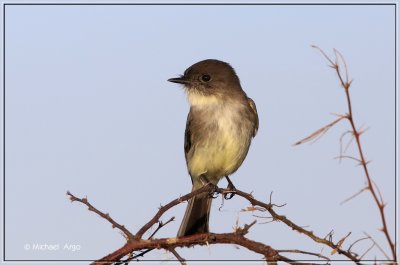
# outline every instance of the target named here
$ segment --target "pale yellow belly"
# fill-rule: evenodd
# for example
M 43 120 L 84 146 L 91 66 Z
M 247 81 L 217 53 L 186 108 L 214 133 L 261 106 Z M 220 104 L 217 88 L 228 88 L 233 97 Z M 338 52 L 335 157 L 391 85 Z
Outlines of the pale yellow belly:
M 235 171 L 241 165 L 248 148 L 242 139 L 238 139 L 238 136 L 233 134 L 230 130 L 220 131 L 211 139 L 207 143 L 195 146 L 195 151 L 188 163 L 189 172 L 192 176 L 196 177 L 202 174 L 206 174 L 210 181 L 216 184 L 222 177 L 229 175 Z

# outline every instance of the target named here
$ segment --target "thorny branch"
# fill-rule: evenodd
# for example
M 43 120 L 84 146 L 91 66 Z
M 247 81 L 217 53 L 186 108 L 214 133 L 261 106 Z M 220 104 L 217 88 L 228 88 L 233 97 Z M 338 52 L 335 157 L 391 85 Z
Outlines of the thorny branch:
M 352 82 L 349 77 L 347 66 L 343 56 L 340 52 L 334 49 L 334 60 L 331 59 L 322 49 L 317 46 L 311 46 L 319 51 L 329 63 L 329 66 L 334 69 L 339 80 L 341 87 L 344 89 L 346 97 L 348 113 L 342 116 L 337 120 L 318 130 L 309 136 L 295 144 L 296 145 L 312 140 L 324 133 L 343 117 L 349 121 L 351 128 L 351 133 L 356 142 L 359 158 L 354 158 L 340 154 L 339 158 L 350 158 L 355 160 L 361 164 L 366 177 L 367 187 L 363 188 L 361 191 L 369 190 L 377 207 L 378 207 L 382 225 L 381 231 L 383 232 L 389 245 L 392 255 L 392 260 L 397 263 L 396 246 L 389 234 L 384 209 L 386 205 L 381 196 L 378 197 L 379 190 L 373 182 L 367 166 L 368 162 L 365 158 L 362 147 L 360 137 L 365 130 L 358 130 L 355 124 L 351 99 L 350 94 L 350 87 Z M 341 65 L 345 68 L 342 71 Z M 341 72 L 344 71 L 344 76 Z M 352 197 L 354 197 L 359 194 L 359 193 Z
M 68 191 L 67 190 L 67 194 L 72 202 L 77 201 L 87 206 L 89 211 L 93 211 L 94 212 L 111 223 L 113 228 L 117 228 L 124 234 L 126 239 L 130 240 L 134 238 L 133 234 L 122 225 L 118 224 L 117 222 L 112 219 L 108 213 L 104 213 L 100 211 L 90 204 L 87 198 L 78 198 L 76 197 Z
M 275 221 L 280 221 L 284 223 L 292 229 L 307 236 L 316 242 L 326 245 L 335 250 L 340 254 L 344 255 L 351 260 L 358 264 L 361 263 L 357 256 L 341 248 L 341 245 L 338 243 L 336 244 L 332 241 L 318 236 L 313 233 L 313 231 L 308 230 L 296 224 L 283 215 L 279 215 L 273 208 L 273 204 L 269 203 L 268 204 L 255 199 L 251 194 L 246 193 L 236 189 L 236 194 L 246 199 L 254 206 L 259 206 L 258 210 L 266 209 Z M 221 192 L 224 192 L 224 189 L 220 189 Z
M 284 261 L 290 263 L 295 263 L 294 261 L 279 254 L 279 252 L 265 244 L 248 239 L 241 234 L 233 233 L 213 234 L 215 233 L 205 233 L 201 234 L 196 234 L 191 236 L 176 238 L 167 238 L 148 240 L 143 240 L 127 242 L 124 246 L 107 256 L 95 262 L 94 264 L 111 264 L 116 261 L 135 250 L 154 248 L 173 249 L 177 247 L 189 247 L 195 245 L 227 244 L 234 244 L 242 246 L 250 250 L 263 255 L 267 261 Z
M 286 217 L 275 212 L 273 208 L 281 205 L 276 205 L 271 202 L 265 203 L 254 198 L 251 194 L 238 190 L 233 190 L 219 188 L 209 184 L 199 189 L 174 200 L 159 209 L 155 216 L 136 233 L 124 246 L 96 262 L 111 264 L 119 261 L 124 257 L 135 251 L 144 250 L 143 252 L 133 257 L 139 257 L 155 248 L 162 248 L 169 251 L 178 247 L 187 247 L 195 245 L 216 244 L 236 244 L 263 255 L 268 261 L 284 261 L 293 264 L 296 262 L 279 254 L 279 252 L 270 246 L 254 241 L 247 239 L 245 236 L 250 228 L 255 222 L 237 229 L 233 233 L 221 234 L 201 234 L 178 238 L 154 239 L 150 238 L 146 240 L 141 239 L 144 233 L 150 229 L 156 223 L 160 224 L 159 218 L 169 209 L 182 202 L 188 200 L 201 193 L 206 193 L 215 192 L 221 194 L 233 193 L 247 200 L 260 211 L 268 211 L 274 221 L 280 221 L 288 226 L 292 229 L 306 235 L 314 241 L 328 246 L 340 254 L 341 254 L 358 264 L 362 264 L 355 254 L 341 248 L 341 245 L 347 236 L 341 239 L 338 243 L 334 243 L 331 239 L 327 239 L 319 237 L 312 232 L 294 223 Z M 80 199 L 69 193 L 68 196 L 73 196 L 74 200 L 88 205 L 88 201 Z M 91 206 L 93 211 L 109 221 L 109 219 L 97 209 Z M 131 256 L 126 261 L 134 260 Z M 314 257 L 321 254 L 314 253 Z M 312 253 L 303 250 L 304 253 Z M 153 237 L 155 233 L 150 236 Z

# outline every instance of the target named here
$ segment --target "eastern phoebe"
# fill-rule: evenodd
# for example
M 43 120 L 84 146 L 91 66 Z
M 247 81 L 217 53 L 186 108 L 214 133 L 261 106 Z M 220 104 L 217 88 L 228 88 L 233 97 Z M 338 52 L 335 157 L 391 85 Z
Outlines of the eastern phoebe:
M 244 160 L 248 152 L 252 138 L 256 135 L 258 128 L 258 117 L 255 103 L 246 94 L 241 88 L 240 81 L 233 68 L 227 63 L 218 60 L 208 59 L 197 63 L 188 68 L 181 77 L 168 79 L 168 81 L 183 85 L 190 104 L 190 110 L 187 118 L 184 147 L 187 167 L 192 181 L 192 191 L 201 187 L 205 184 L 204 179 L 216 185 L 225 175 L 229 181 L 228 176 L 236 171 Z M 190 200 L 177 236 L 185 236 L 200 233 L 209 233 L 208 225 L 212 197 L 207 194 L 200 194 Z

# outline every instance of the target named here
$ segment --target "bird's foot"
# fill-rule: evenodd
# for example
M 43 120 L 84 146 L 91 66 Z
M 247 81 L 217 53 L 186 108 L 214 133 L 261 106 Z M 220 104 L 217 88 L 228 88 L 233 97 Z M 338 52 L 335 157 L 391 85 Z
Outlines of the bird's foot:
M 228 180 L 228 185 L 226 189 L 230 191 L 224 194 L 224 198 L 227 200 L 232 199 L 236 192 L 236 189 L 234 185 L 231 180 L 230 180 L 228 176 L 226 176 L 227 182 Z
M 212 187 L 212 188 L 209 194 L 209 197 L 213 198 L 217 198 L 219 193 L 218 188 L 218 186 L 210 182 L 207 177 L 203 174 L 201 176 L 200 174 L 200 179 L 204 186 L 205 185 L 211 185 Z

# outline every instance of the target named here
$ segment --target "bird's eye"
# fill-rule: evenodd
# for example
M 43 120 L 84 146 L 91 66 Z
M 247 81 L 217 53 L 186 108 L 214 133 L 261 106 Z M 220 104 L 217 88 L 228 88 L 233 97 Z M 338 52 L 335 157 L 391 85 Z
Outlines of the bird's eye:
M 201 81 L 206 82 L 210 81 L 211 80 L 211 76 L 207 74 L 203 74 L 201 77 Z

